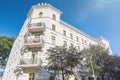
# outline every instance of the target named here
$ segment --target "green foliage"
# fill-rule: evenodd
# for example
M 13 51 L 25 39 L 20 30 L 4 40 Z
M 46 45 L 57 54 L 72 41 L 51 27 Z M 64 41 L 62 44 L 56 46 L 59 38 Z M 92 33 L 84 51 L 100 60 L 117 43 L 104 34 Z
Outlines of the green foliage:
M 54 76 L 50 76 L 49 79 L 50 80 L 55 80 L 55 77 Z
M 108 50 L 107 50 L 102 47 L 93 45 L 94 46 L 90 46 L 90 48 L 85 49 L 80 52 L 83 53 L 83 57 L 86 59 L 84 60 L 86 64 L 85 65 L 89 71 L 90 76 L 92 73 L 93 75 L 92 69 L 92 65 L 93 65 L 93 68 L 96 75 L 100 75 L 101 74 L 104 67 L 104 63 L 103 65 L 104 60 L 106 57 L 107 55 L 108 57 Z M 91 61 L 92 63 L 92 64 L 91 66 Z
M 103 76 L 101 77 L 106 76 L 111 77 L 115 79 L 115 80 L 119 80 L 120 78 L 120 57 L 118 56 L 109 55 L 109 51 L 108 50 L 103 48 L 103 47 L 93 45 L 93 46 L 90 47 L 90 48 L 82 50 L 81 53 L 83 53 L 83 57 L 86 59 L 84 60 L 86 64 L 84 65 L 88 68 L 86 69 L 89 69 L 89 74 L 93 74 L 92 70 L 92 66 L 90 60 L 90 58 L 93 64 L 93 68 L 95 73 L 95 75 Z
M 76 76 L 74 79 L 75 80 L 77 80 Z
M 78 63 L 79 65 L 79 59 L 78 59 L 80 55 L 80 53 L 78 53 L 78 52 L 75 48 L 71 47 L 68 49 L 64 47 L 61 47 L 57 46 L 53 48 L 49 48 L 48 51 L 47 55 L 48 53 L 48 58 L 47 59 L 49 64 L 48 65 L 49 70 L 55 71 L 53 72 L 56 73 L 56 74 L 60 72 L 63 72 L 61 73 L 62 75 L 63 80 L 64 80 L 66 75 L 70 75 L 74 74 L 73 68 L 74 70 L 75 66 L 77 66 Z
M 106 60 L 105 58 L 103 65 L 104 63 L 104 66 L 103 73 L 107 74 L 107 75 L 112 77 L 117 80 L 119 80 L 120 78 L 120 57 L 118 56 L 110 56 L 107 58 L 106 56 Z
M 60 74 L 62 74 L 63 80 L 65 80 L 65 76 L 74 75 L 75 75 L 73 70 L 79 63 L 83 69 L 87 69 L 89 71 L 89 75 L 92 76 L 93 72 L 94 69 L 94 72 L 96 76 L 100 76 L 103 77 L 104 75 L 107 76 L 113 77 L 114 79 L 119 80 L 120 78 L 120 57 L 118 56 L 109 55 L 109 51 L 106 49 L 102 47 L 97 45 L 92 45 L 94 46 L 90 46 L 90 48 L 87 48 L 79 52 L 75 49 L 76 48 L 70 47 L 69 49 L 62 47 L 57 47 L 59 46 L 52 48 L 51 47 L 48 51 L 48 64 L 49 62 L 48 67 L 49 69 L 54 72 L 54 75 L 59 74 L 59 72 L 63 72 Z M 92 67 L 93 65 L 93 70 L 92 71 Z
M 6 64 L 6 62 L 8 58 L 10 52 L 13 44 L 13 42 L 15 39 L 10 37 L 4 36 L 0 36 L 0 64 L 1 66 L 5 66 Z

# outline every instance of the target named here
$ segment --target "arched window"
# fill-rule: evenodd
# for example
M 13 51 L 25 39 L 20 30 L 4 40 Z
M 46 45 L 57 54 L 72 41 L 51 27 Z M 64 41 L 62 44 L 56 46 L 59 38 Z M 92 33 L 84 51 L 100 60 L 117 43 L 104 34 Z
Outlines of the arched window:
M 43 12 L 40 12 L 39 15 L 39 17 L 42 17 L 43 16 Z
M 56 20 L 56 15 L 55 14 L 51 15 L 53 16 L 53 20 Z

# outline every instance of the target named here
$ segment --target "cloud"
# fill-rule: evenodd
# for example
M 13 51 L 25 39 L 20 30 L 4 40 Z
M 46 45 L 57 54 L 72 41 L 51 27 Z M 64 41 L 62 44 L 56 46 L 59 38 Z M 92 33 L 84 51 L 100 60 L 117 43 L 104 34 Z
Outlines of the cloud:
M 87 0 L 83 1 L 79 8 L 78 9 L 78 13 L 77 14 L 78 18 L 78 22 L 81 21 L 86 21 L 90 16 L 91 18 L 91 14 L 93 17 L 98 16 L 99 16 L 107 14 L 107 12 L 111 12 L 108 14 L 110 14 L 114 13 L 110 11 L 113 10 L 117 10 L 113 7 L 115 7 L 116 3 L 120 2 L 120 0 L 88 0 L 86 1 Z
M 120 0 L 93 0 L 93 7 L 92 8 L 97 11 L 103 11 L 106 6 L 110 5 L 119 1 L 120 1 Z
M 110 3 L 115 2 L 120 0 L 98 0 L 104 3 Z

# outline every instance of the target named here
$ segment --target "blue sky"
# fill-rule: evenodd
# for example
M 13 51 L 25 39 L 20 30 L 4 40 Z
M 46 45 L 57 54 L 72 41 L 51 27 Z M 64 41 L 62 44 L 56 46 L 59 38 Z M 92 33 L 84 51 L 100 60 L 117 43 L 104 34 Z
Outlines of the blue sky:
M 108 40 L 110 41 L 110 43 L 113 53 L 116 54 L 120 55 L 120 43 L 119 45 L 120 37 L 120 0 L 1 0 L 0 3 L 0 35 L 5 35 L 14 37 L 18 37 L 17 36 L 26 18 L 27 13 L 32 5 L 36 5 L 37 3 L 41 3 L 41 2 L 45 3 L 45 2 L 51 4 L 62 11 L 63 13 L 61 17 L 61 19 L 62 19 L 72 25 L 79 29 L 96 38 L 98 38 L 101 36 L 102 36 Z

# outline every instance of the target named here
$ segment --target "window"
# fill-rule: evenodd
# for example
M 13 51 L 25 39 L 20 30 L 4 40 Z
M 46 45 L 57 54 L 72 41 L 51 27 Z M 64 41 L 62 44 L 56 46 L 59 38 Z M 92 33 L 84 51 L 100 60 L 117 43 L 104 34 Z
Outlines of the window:
M 53 23 L 52 28 L 52 30 L 55 31 L 56 29 L 56 27 Z
M 89 43 L 89 46 L 93 45 L 91 44 L 93 43 Z
M 43 17 L 43 12 L 40 12 L 39 15 L 39 17 Z
M 76 36 L 76 39 L 79 43 L 79 38 L 80 37 Z
M 84 39 L 82 39 L 82 43 L 84 44 Z
M 64 41 L 64 45 L 62 46 L 67 47 L 67 41 Z
M 37 23 L 37 26 L 41 26 L 42 24 L 41 23 Z
M 72 43 L 70 43 L 70 47 L 74 47 L 74 44 Z
M 29 80 L 34 80 L 35 76 L 35 74 L 34 73 L 30 73 L 29 76 Z
M 55 45 L 56 41 L 56 40 L 55 36 L 52 36 L 52 44 Z
M 55 19 L 56 21 L 56 15 L 54 14 L 52 16 L 54 21 Z
M 40 40 L 40 36 L 39 35 L 35 35 L 34 43 L 35 42 L 39 42 Z
M 78 46 L 78 51 L 80 51 L 80 46 Z
M 70 38 L 73 39 L 73 35 L 74 34 L 70 33 Z
M 63 35 L 66 36 L 66 32 L 67 31 L 63 30 Z
M 85 39 L 85 43 L 87 46 L 87 41 Z
M 67 31 L 63 30 L 63 35 L 66 36 L 66 32 Z

